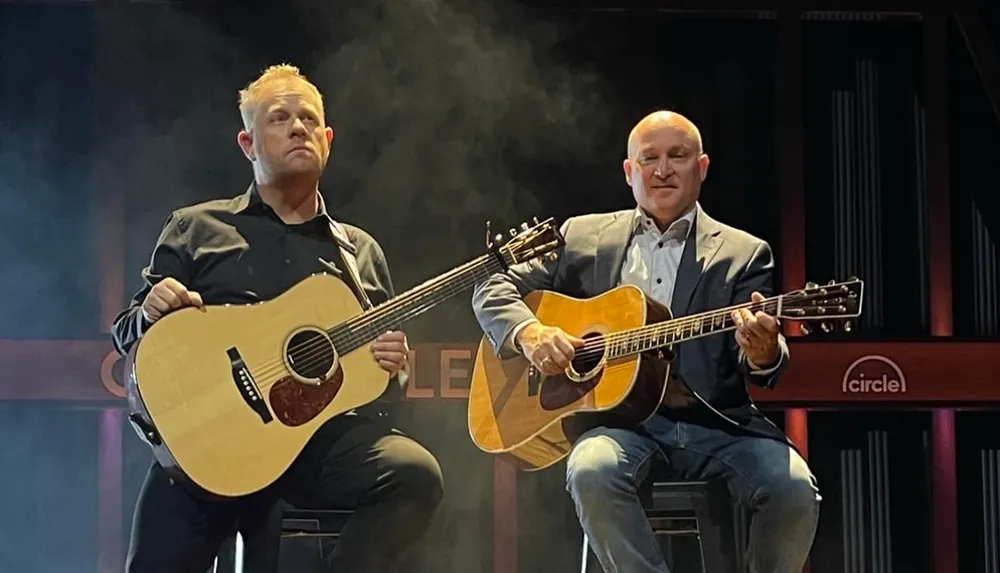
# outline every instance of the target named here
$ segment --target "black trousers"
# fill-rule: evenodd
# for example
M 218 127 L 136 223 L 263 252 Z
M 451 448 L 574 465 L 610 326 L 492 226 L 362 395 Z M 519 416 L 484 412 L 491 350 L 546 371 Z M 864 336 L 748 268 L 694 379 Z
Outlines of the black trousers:
M 420 444 L 384 423 L 362 415 L 348 415 L 332 419 L 318 431 L 283 477 L 270 487 L 253 495 L 233 500 L 217 500 L 171 479 L 155 461 L 146 477 L 136 506 L 126 567 L 126 573 L 206 573 L 224 541 L 236 531 L 240 531 L 247 549 L 245 570 L 251 573 L 276 569 L 279 542 L 273 531 L 273 515 L 279 498 L 296 507 L 312 509 L 355 509 L 326 565 L 338 573 L 394 572 L 405 550 L 421 540 L 443 496 L 443 477 L 437 460 Z

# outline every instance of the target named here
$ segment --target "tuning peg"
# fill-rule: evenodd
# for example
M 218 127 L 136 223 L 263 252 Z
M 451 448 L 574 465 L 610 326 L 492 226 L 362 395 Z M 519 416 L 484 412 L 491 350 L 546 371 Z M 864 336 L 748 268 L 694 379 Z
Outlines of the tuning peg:
M 851 321 L 847 319 L 844 323 L 843 328 L 844 332 L 852 332 L 853 330 L 853 325 Z
M 521 230 L 523 231 L 527 231 L 529 228 L 529 226 L 527 222 L 522 222 L 521 225 Z
M 532 219 L 534 225 L 536 225 L 536 226 L 540 224 L 540 222 L 537 217 L 538 216 L 534 216 Z
M 805 288 L 808 289 L 814 289 L 818 287 L 818 284 L 814 282 L 810 281 L 805 284 Z
M 832 286 L 836 284 L 836 281 L 834 280 L 830 280 L 827 286 Z
M 500 233 L 499 233 L 495 235 L 494 240 L 494 241 L 498 242 L 502 242 L 503 240 L 503 235 Z
M 831 323 L 827 322 L 820 322 L 820 327 L 823 332 L 828 334 L 829 333 L 833 331 L 833 327 Z
M 517 234 L 517 230 L 513 227 L 509 229 L 509 232 L 511 237 L 515 237 Z
M 859 279 L 855 276 L 853 275 L 847 278 L 848 282 L 854 282 L 858 280 Z
M 800 332 L 801 332 L 803 336 L 808 336 L 812 331 L 811 327 L 809 327 L 808 323 L 801 323 L 800 326 Z

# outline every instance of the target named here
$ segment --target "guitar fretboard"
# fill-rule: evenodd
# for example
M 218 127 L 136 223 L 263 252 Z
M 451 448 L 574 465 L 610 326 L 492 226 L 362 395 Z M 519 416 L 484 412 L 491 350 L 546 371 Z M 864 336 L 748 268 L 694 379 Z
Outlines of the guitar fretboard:
M 437 277 L 419 285 L 327 331 L 334 345 L 341 354 L 345 354 L 372 341 L 385 332 L 399 328 L 401 324 L 418 316 L 450 298 L 472 287 L 477 283 L 488 278 L 493 273 L 502 271 L 503 267 L 497 257 L 492 254 L 485 254 Z M 512 264 L 511 258 L 506 250 L 501 249 L 501 255 L 507 264 Z
M 664 347 L 673 344 L 735 329 L 737 325 L 732 321 L 731 313 L 736 310 L 745 308 L 754 313 L 761 311 L 774 316 L 779 313 L 783 295 L 754 303 L 750 303 L 685 317 L 678 318 L 659 323 L 615 333 L 606 338 L 607 350 L 609 359 L 619 358 Z

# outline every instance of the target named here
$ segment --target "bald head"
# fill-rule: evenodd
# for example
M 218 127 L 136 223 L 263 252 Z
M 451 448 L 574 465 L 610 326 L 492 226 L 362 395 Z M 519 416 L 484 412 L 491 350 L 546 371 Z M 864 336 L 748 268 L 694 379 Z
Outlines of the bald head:
M 696 125 L 683 115 L 670 111 L 660 110 L 649 114 L 640 120 L 633 128 L 630 133 L 627 144 L 627 155 L 630 159 L 635 157 L 641 141 L 651 133 L 663 129 L 674 130 L 685 139 L 687 139 L 695 152 L 700 154 L 703 150 L 701 135 Z
M 627 141 L 627 157 L 623 163 L 625 177 L 640 208 L 656 220 L 663 231 L 674 221 L 693 208 L 699 197 L 702 183 L 707 175 L 709 158 L 703 151 L 701 135 L 694 123 L 678 113 L 667 111 L 658 111 L 645 116 L 632 130 Z

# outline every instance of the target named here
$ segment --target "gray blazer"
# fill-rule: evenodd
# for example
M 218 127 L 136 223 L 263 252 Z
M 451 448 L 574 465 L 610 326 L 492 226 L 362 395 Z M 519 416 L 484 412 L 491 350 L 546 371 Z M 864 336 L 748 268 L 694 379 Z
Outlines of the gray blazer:
M 534 316 L 520 297 L 533 290 L 551 290 L 579 298 L 593 297 L 618 285 L 622 265 L 635 228 L 634 209 L 568 218 L 560 228 L 567 242 L 554 258 L 514 265 L 507 273 L 496 274 L 474 290 L 472 301 L 476 319 L 500 356 L 509 356 L 511 351 L 503 346 L 515 325 Z M 680 262 L 671 307 L 674 317 L 695 314 L 749 301 L 754 290 L 771 297 L 774 265 L 771 249 L 766 241 L 712 219 L 699 207 Z M 785 338 L 780 336 L 781 356 L 777 369 L 769 375 L 751 374 L 732 331 L 685 342 L 675 347 L 674 372 L 704 401 L 730 422 L 777 438 L 781 432 L 758 412 L 747 391 L 747 382 L 772 389 L 787 365 L 789 353 Z

